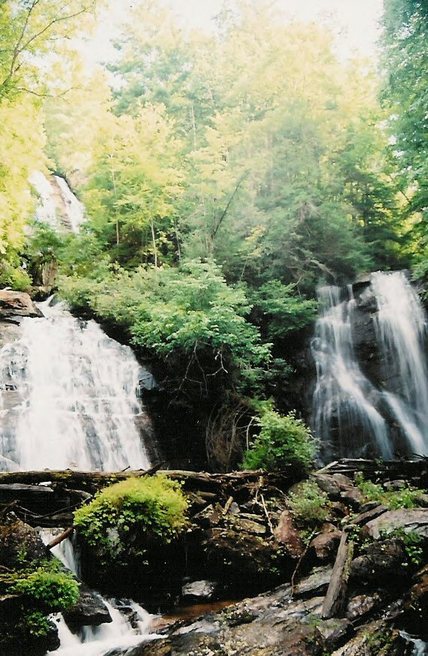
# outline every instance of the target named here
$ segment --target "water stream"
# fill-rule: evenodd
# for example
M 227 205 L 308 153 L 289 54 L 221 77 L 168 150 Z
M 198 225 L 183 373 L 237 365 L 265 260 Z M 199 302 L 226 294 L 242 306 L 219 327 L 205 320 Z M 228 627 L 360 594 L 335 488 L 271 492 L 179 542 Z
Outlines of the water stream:
M 0 470 L 54 469 L 111 470 L 148 468 L 149 460 L 139 427 L 143 428 L 147 438 L 150 433 L 150 423 L 137 393 L 140 376 L 144 373 L 131 350 L 106 336 L 94 321 L 83 322 L 73 317 L 61 304 L 51 305 L 47 302 L 39 304 L 46 318 L 22 320 L 18 340 L 5 345 L 0 351 Z
M 59 656 L 103 656 L 114 650 L 119 650 L 125 653 L 128 648 L 135 646 L 148 639 L 157 638 L 156 634 L 150 632 L 150 625 L 152 621 L 152 616 L 134 601 L 130 600 L 105 599 L 98 595 L 110 613 L 111 622 L 95 626 L 86 626 L 74 633 L 68 626 L 63 616 L 59 614 L 53 619 L 57 625 L 60 642 L 60 648 L 48 654 Z M 79 575 L 79 557 L 69 537 L 51 550 L 52 554 L 77 576 Z M 40 533 L 45 545 L 49 543 L 55 534 L 49 529 L 41 529 Z
M 317 373 L 317 381 L 313 399 L 313 430 L 323 443 L 324 457 L 343 456 L 380 456 L 385 459 L 393 457 L 397 446 L 409 454 L 428 455 L 428 378 L 425 348 L 427 322 L 420 300 L 403 272 L 382 273 L 378 272 L 371 276 L 370 290 L 377 308 L 372 317 L 374 323 L 379 361 L 383 367 L 384 381 L 371 381 L 364 372 L 354 345 L 354 314 L 357 304 L 351 288 L 323 287 L 319 289 L 321 313 L 317 322 L 312 347 Z

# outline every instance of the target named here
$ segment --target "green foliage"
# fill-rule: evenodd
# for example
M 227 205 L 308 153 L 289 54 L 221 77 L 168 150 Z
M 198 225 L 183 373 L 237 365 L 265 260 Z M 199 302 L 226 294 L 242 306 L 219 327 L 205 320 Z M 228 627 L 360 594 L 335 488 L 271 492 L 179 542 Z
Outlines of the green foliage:
M 410 562 L 417 567 L 423 564 L 424 560 L 424 547 L 423 549 L 424 538 L 414 531 L 406 531 L 402 528 L 393 528 L 389 529 L 387 528 L 380 531 L 380 538 L 385 539 L 398 538 L 403 543 L 406 554 Z
M 384 16 L 383 62 L 386 73 L 383 94 L 383 101 L 389 113 L 389 126 L 393 141 L 392 152 L 397 170 L 402 199 L 401 218 L 405 220 L 411 240 L 410 251 L 414 261 L 418 266 L 418 274 L 426 278 L 426 249 L 428 241 L 427 225 L 428 189 L 428 116 L 426 110 L 428 99 L 428 18 L 426 2 L 415 0 L 385 0 Z
M 70 573 L 64 572 L 50 571 L 45 568 L 39 568 L 29 574 L 24 578 L 19 578 L 11 589 L 15 592 L 22 593 L 31 600 L 31 602 L 49 609 L 49 612 L 59 611 L 63 610 L 77 602 L 79 595 L 79 585 Z
M 316 444 L 309 430 L 301 419 L 296 419 L 294 412 L 284 416 L 267 407 L 256 421 L 261 431 L 245 454 L 242 466 L 243 469 L 265 469 L 269 471 L 276 471 L 284 469 L 291 465 L 304 471 L 309 469 L 315 456 Z
M 278 280 L 273 280 L 266 283 L 259 288 L 253 291 L 250 297 L 255 307 L 255 313 L 261 312 L 263 318 L 260 320 L 267 322 L 267 331 L 268 337 L 272 340 L 285 337 L 288 333 L 299 330 L 311 323 L 315 319 L 317 308 L 317 303 L 313 300 L 308 300 L 296 293 L 296 286 L 293 284 L 285 285 Z
M 316 482 L 309 480 L 298 484 L 288 496 L 288 504 L 294 516 L 299 523 L 306 527 L 313 527 L 323 523 L 328 519 L 330 506 L 328 495 L 320 489 Z
M 75 525 L 86 542 L 99 550 L 107 561 L 121 561 L 129 548 L 137 548 L 129 544 L 130 534 L 135 544 L 136 536 L 154 535 L 164 543 L 171 541 L 184 528 L 186 520 L 187 500 L 181 489 L 179 484 L 161 475 L 150 477 L 132 478 L 113 485 L 99 492 L 93 501 L 75 512 Z M 145 547 L 143 543 L 142 552 L 144 553 Z
M 30 289 L 32 284 L 32 280 L 27 272 L 23 269 L 19 267 L 15 267 L 10 263 L 6 261 L 0 263 L 0 286 L 5 286 L 10 287 L 14 290 L 28 292 Z
M 71 277 L 63 278 L 60 284 L 61 292 L 73 307 L 80 309 L 86 305 L 92 308 L 100 318 L 111 320 L 124 326 L 130 334 L 135 345 L 152 350 L 160 357 L 166 359 L 171 356 L 183 357 L 183 367 L 194 364 L 196 370 L 212 377 L 218 374 L 233 376 L 237 371 L 250 376 L 255 367 L 267 362 L 269 358 L 269 347 L 261 344 L 257 329 L 244 318 L 250 311 L 250 306 L 242 289 L 233 288 L 227 285 L 219 267 L 212 262 L 185 261 L 180 268 L 148 269 L 139 268 L 132 273 L 122 270 L 108 274 L 99 282 Z
M 384 490 L 380 484 L 376 484 L 368 480 L 365 480 L 363 474 L 357 473 L 355 480 L 356 484 L 364 496 L 367 501 L 375 501 L 383 505 L 392 510 L 404 508 L 414 508 L 418 506 L 418 498 L 423 494 L 423 490 L 407 486 L 399 490 Z
M 43 638 L 49 634 L 52 629 L 52 623 L 50 619 L 44 615 L 42 611 L 34 610 L 36 611 L 27 612 L 23 618 L 23 625 L 24 637 L 27 632 L 30 636 L 37 638 Z

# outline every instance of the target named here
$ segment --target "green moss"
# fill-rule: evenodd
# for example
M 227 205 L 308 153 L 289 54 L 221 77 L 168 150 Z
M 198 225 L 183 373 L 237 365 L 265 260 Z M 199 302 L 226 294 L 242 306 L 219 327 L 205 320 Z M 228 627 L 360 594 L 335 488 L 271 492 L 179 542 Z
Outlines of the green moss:
M 93 501 L 75 512 L 74 522 L 84 540 L 90 545 L 99 548 L 108 559 L 119 559 L 126 549 L 129 534 L 147 534 L 154 535 L 166 544 L 183 529 L 186 521 L 187 500 L 179 484 L 163 476 L 159 475 L 153 477 L 131 478 L 113 485 L 99 492 Z

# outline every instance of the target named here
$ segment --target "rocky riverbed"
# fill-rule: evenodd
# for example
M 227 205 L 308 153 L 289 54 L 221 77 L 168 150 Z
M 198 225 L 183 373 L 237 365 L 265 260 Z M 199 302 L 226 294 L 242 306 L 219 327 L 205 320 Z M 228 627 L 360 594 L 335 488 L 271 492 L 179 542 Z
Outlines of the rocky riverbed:
M 425 493 L 428 471 L 426 462 L 394 463 L 382 467 L 369 461 L 338 463 L 315 473 L 305 481 L 296 482 L 290 473 L 243 472 L 227 475 L 181 472 L 164 473 L 181 482 L 190 502 L 186 532 L 163 549 L 147 549 L 144 561 L 132 552 L 133 536 L 128 536 L 129 571 L 97 563 L 97 550 L 82 543 L 82 576 L 86 584 L 112 595 L 125 593 L 152 610 L 248 597 L 203 617 L 170 623 L 157 616 L 153 629 L 159 638 L 121 653 L 129 656 L 234 654 L 275 655 L 395 656 L 415 653 L 413 644 L 403 637 L 406 633 L 420 640 L 427 640 L 427 594 L 428 498 Z M 23 512 L 31 494 L 27 488 L 49 488 L 63 500 L 67 486 L 77 494 L 80 480 L 80 494 L 93 494 L 94 490 L 115 479 L 113 474 L 44 473 L 40 473 L 2 474 L 0 498 L 4 504 L 0 537 L 0 565 L 2 572 L 19 571 L 23 548 L 27 563 L 46 558 L 46 551 L 38 537 L 37 530 L 23 521 Z M 4 654 L 28 654 L 29 644 L 13 635 L 12 616 L 18 626 L 22 599 L 3 588 L 0 600 L 0 620 Z M 101 599 L 83 585 L 78 603 L 64 614 L 71 628 L 110 621 Z M 34 656 L 55 645 L 55 629 L 43 640 L 30 645 Z M 38 525 L 40 517 L 30 510 L 26 520 Z M 7 477 L 11 478 L 8 503 L 1 494 L 8 486 Z M 315 492 L 316 496 L 309 508 L 303 500 Z M 20 497 L 19 485 L 25 487 L 25 498 Z M 11 495 L 15 494 L 15 509 L 11 508 Z M 364 469 L 364 476 L 353 474 Z M 114 649 L 108 656 L 119 656 Z

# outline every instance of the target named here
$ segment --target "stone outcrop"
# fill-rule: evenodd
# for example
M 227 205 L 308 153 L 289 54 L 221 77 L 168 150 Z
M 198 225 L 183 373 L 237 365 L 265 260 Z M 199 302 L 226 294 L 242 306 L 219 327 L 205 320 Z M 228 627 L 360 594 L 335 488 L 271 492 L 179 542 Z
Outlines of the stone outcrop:
M 0 292 L 0 321 L 11 321 L 17 323 L 24 317 L 30 317 L 34 318 L 43 316 L 40 310 L 36 307 L 27 293 L 2 289 Z

